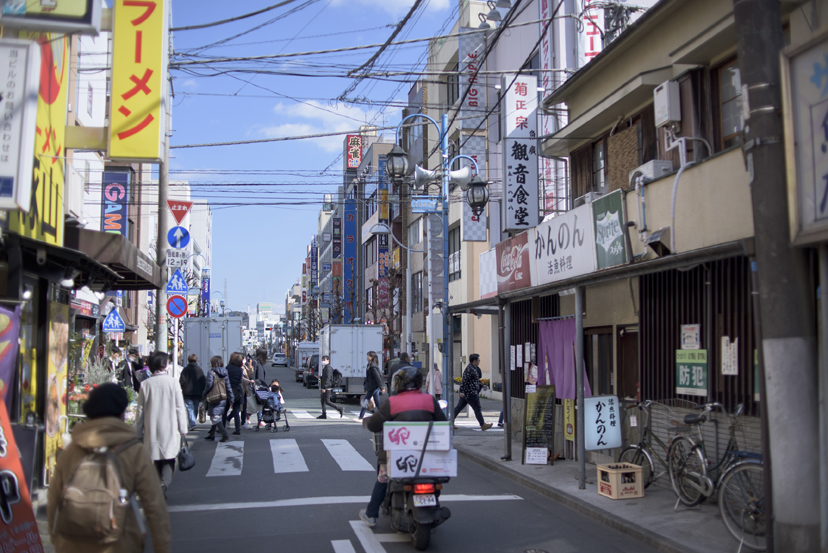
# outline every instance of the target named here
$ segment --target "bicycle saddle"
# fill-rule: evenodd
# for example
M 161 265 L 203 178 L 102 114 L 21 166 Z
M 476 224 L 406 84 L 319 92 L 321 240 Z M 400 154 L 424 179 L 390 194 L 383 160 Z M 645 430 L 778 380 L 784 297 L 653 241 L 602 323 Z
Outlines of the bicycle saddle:
M 684 419 L 685 424 L 692 425 L 697 425 L 706 422 L 706 414 L 687 414 Z

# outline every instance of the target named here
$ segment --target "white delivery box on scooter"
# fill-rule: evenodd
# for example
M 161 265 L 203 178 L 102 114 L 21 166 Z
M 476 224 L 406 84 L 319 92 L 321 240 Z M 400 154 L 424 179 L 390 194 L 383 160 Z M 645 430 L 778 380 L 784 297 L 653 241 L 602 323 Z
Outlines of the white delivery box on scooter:
M 425 451 L 419 476 L 426 478 L 457 477 L 457 451 L 453 449 L 449 451 Z M 416 473 L 421 451 L 409 450 L 393 450 L 387 452 L 388 464 L 387 463 L 389 477 L 397 479 L 414 478 Z

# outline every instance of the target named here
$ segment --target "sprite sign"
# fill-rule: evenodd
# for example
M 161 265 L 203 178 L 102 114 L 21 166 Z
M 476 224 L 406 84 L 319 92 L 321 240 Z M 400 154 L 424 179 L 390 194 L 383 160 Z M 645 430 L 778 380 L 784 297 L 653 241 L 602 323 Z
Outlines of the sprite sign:
M 676 393 L 680 394 L 698 396 L 708 396 L 707 350 L 676 350 Z

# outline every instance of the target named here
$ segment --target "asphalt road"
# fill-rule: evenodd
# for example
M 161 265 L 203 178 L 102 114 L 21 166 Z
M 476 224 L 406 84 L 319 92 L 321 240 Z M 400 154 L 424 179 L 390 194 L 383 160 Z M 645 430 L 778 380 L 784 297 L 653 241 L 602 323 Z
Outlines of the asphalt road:
M 190 472 L 176 473 L 168 493 L 172 534 L 172 551 L 178 553 L 282 552 L 391 553 L 414 551 L 407 537 L 395 534 L 387 518 L 381 516 L 376 527 L 371 530 L 360 521 L 357 512 L 366 505 L 375 477 L 375 461 L 370 434 L 360 426 L 357 404 L 346 404 L 346 416 L 341 419 L 329 410 L 328 420 L 319 420 L 319 390 L 308 390 L 293 380 L 293 368 L 267 367 L 268 378 L 280 378 L 290 415 L 290 432 L 280 423 L 279 432 L 244 430 L 225 444 L 204 440 L 208 426 L 203 424 L 189 436 L 197 464 Z M 462 458 L 459 462 L 459 475 L 445 486 L 441 500 L 452 512 L 452 518 L 434 531 L 429 551 L 440 552 L 623 552 L 648 553 L 655 550 L 475 464 Z

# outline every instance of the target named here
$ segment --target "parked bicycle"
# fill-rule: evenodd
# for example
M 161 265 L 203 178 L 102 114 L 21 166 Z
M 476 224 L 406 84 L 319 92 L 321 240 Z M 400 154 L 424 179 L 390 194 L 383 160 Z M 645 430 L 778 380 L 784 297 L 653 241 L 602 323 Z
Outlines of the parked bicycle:
M 637 408 L 642 416 L 641 435 L 639 443 L 625 448 L 619 456 L 618 462 L 631 463 L 642 467 L 642 480 L 645 488 L 668 472 L 667 454 L 670 440 L 665 444 L 652 430 L 651 407 L 655 402 L 649 400 L 642 402 L 637 402 L 626 407 L 627 410 Z M 671 417 L 669 422 L 672 426 L 672 431 L 677 434 L 689 430 L 689 428 L 678 423 Z M 660 472 L 655 472 L 657 460 Z M 669 411 L 668 407 L 655 403 L 658 405 Z M 646 425 L 642 420 L 646 416 Z M 660 452 L 665 453 L 664 458 Z
M 762 454 L 739 450 L 736 436 L 737 420 L 743 409 L 743 405 L 739 405 L 734 413 L 727 415 L 730 420 L 728 444 L 720 458 L 713 465 L 709 459 L 700 426 L 708 420 L 708 414 L 716 408 L 725 413 L 723 405 L 714 402 L 700 406 L 702 413 L 685 415 L 684 423 L 696 427 L 696 437 L 691 434 L 676 437 L 670 445 L 668 453 L 668 469 L 673 487 L 678 496 L 678 501 L 688 506 L 697 505 L 719 490 L 719 506 L 722 518 L 729 532 L 744 546 L 755 551 L 763 551 L 767 549 Z

